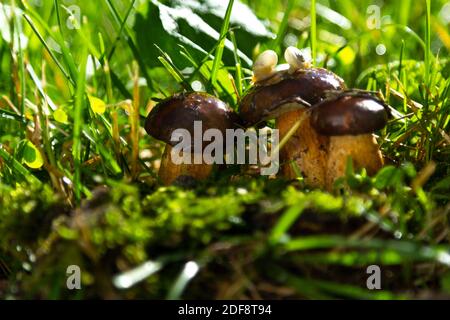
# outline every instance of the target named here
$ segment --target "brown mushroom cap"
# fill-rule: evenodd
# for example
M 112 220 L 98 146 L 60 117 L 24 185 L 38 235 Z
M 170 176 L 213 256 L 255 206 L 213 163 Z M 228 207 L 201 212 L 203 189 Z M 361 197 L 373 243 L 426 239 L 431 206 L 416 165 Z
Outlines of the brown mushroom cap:
M 330 136 L 367 134 L 383 128 L 387 124 L 388 116 L 386 109 L 386 105 L 378 99 L 369 95 L 360 95 L 344 94 L 339 96 L 329 99 L 315 106 L 311 110 L 311 116 L 310 121 L 313 128 L 317 130 L 320 134 Z
M 147 133 L 153 137 L 174 146 L 179 142 L 171 141 L 172 133 L 177 129 L 185 129 L 191 134 L 192 140 L 192 146 L 194 143 L 194 121 L 202 121 L 202 134 L 209 129 L 219 129 L 225 137 L 226 129 L 231 129 L 236 128 L 239 124 L 239 120 L 236 114 L 230 109 L 226 103 L 215 97 L 206 93 L 196 92 L 177 94 L 157 104 L 152 110 L 146 119 L 145 128 Z
M 300 69 L 292 74 L 286 71 L 280 72 L 276 74 L 271 78 L 256 84 L 245 96 L 240 103 L 240 116 L 243 122 L 246 127 L 252 126 L 262 121 L 278 117 L 281 114 L 291 110 L 285 108 L 289 102 L 296 102 L 302 104 L 303 101 L 312 106 L 325 98 L 325 92 L 331 90 L 337 91 L 345 89 L 344 81 L 339 77 L 333 73 L 325 69 L 319 68 L 310 68 L 308 69 Z

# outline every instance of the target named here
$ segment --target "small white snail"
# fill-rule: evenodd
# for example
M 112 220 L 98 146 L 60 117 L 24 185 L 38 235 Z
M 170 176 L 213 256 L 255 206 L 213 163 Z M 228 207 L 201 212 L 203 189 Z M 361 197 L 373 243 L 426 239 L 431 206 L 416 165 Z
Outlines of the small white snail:
M 253 81 L 256 82 L 264 80 L 268 78 L 274 74 L 278 61 L 278 57 L 276 53 L 272 50 L 266 50 L 259 55 L 253 65 Z
M 306 69 L 311 67 L 312 65 L 312 60 L 311 53 L 309 48 L 303 49 L 299 49 L 295 47 L 289 46 L 285 51 L 284 55 L 285 59 L 289 65 L 290 67 L 290 72 L 294 72 L 299 69 Z

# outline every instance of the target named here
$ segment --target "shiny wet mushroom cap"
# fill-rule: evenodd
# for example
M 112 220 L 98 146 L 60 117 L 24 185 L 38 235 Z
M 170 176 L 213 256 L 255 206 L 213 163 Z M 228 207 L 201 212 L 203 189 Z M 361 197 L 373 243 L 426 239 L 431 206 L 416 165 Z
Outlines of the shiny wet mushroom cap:
M 154 107 L 148 116 L 145 125 L 147 133 L 155 138 L 167 143 L 162 156 L 158 173 L 160 181 L 165 185 L 169 185 L 183 179 L 205 180 L 209 177 L 213 168 L 213 163 L 208 162 L 195 150 L 196 139 L 201 139 L 201 153 L 207 144 L 203 140 L 204 133 L 209 129 L 215 129 L 220 131 L 225 137 L 226 129 L 233 129 L 237 127 L 239 123 L 237 115 L 223 102 L 217 98 L 206 93 L 192 92 L 188 93 L 177 94 L 161 102 Z M 178 137 L 182 139 L 190 138 L 191 148 L 187 150 L 183 149 L 179 150 L 175 147 L 180 141 L 171 141 L 172 135 L 178 129 L 184 129 L 189 133 L 190 137 Z M 195 122 L 201 121 L 201 132 L 196 133 Z M 172 150 L 176 152 L 177 158 L 173 158 Z
M 177 129 L 186 129 L 194 138 L 194 121 L 202 121 L 202 134 L 209 129 L 217 129 L 225 135 L 225 130 L 235 128 L 240 124 L 237 115 L 230 109 L 226 103 L 213 96 L 206 93 L 195 92 L 178 94 L 159 103 L 154 107 L 148 116 L 145 125 L 147 133 L 157 139 L 174 146 L 179 142 L 171 141 L 172 133 Z
M 273 83 L 273 79 L 268 79 L 257 84 L 245 95 L 240 104 L 240 116 L 243 122 L 244 126 L 249 127 L 266 120 L 276 118 L 280 115 L 290 110 L 294 103 L 305 106 L 313 105 L 323 100 L 325 96 L 325 92 L 329 90 L 343 90 L 345 87 L 343 80 L 328 70 L 319 68 L 312 68 L 308 69 L 300 69 L 293 73 L 285 72 L 274 75 L 280 79 Z
M 313 128 L 321 134 L 329 136 L 350 135 L 357 135 L 371 133 L 381 129 L 386 126 L 388 118 L 388 113 L 386 110 L 386 105 L 381 101 L 369 95 L 361 95 L 359 96 L 342 94 L 344 95 L 329 99 L 317 105 L 312 108 L 310 121 Z
M 346 92 L 330 98 L 312 108 L 310 120 L 311 127 L 321 135 L 328 136 L 329 140 L 327 151 L 326 178 L 326 188 L 331 191 L 336 180 L 345 175 L 348 162 L 350 158 L 354 169 L 357 170 L 364 168 L 369 175 L 375 174 L 384 164 L 383 157 L 373 132 L 383 128 L 387 123 L 388 118 L 387 105 L 383 102 L 368 94 L 356 94 L 353 92 Z

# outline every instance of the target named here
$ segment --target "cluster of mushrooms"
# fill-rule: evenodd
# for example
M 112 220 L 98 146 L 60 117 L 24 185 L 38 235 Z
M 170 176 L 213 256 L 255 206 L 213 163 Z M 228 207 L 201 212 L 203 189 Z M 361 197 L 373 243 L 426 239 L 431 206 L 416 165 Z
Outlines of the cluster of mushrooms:
M 278 58 L 276 53 L 270 50 L 263 52 L 256 60 L 253 67 L 253 86 L 242 98 L 239 105 L 239 112 L 235 113 L 227 104 L 215 97 L 206 93 L 195 92 L 178 94 L 157 104 L 149 114 L 145 126 L 147 133 L 157 139 L 167 143 L 162 159 L 159 172 L 160 181 L 166 185 L 171 184 L 179 178 L 188 176 L 197 180 L 206 179 L 212 172 L 213 164 L 198 161 L 194 164 L 176 164 L 171 161 L 170 153 L 173 146 L 178 142 L 171 141 L 172 131 L 181 128 L 194 134 L 194 121 L 202 121 L 204 130 L 211 128 L 217 129 L 225 136 L 226 129 L 247 128 L 253 127 L 274 118 L 281 139 L 288 134 L 292 135 L 280 151 L 281 173 L 286 179 L 295 179 L 299 169 L 307 186 L 332 190 L 335 180 L 345 175 L 348 158 L 351 157 L 355 169 L 365 168 L 370 176 L 375 173 L 383 166 L 383 157 L 373 133 L 386 125 L 389 114 L 388 107 L 382 100 L 367 92 L 347 89 L 342 79 L 326 69 L 313 67 L 305 52 L 294 47 L 288 47 L 285 52 L 286 65 L 278 65 Z M 193 157 L 198 156 L 191 147 Z

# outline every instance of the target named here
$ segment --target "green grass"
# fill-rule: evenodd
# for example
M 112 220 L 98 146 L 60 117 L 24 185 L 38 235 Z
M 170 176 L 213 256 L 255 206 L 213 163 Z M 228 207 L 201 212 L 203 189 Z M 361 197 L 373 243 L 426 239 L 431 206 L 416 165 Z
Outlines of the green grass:
M 317 26 L 316 5 L 316 0 L 311 0 L 310 18 L 311 22 L 311 32 L 310 30 L 311 48 L 313 65 L 315 65 L 317 60 Z
M 82 17 L 76 29 L 68 28 L 69 10 L 62 1 L 41 1 L 40 7 L 29 1 L 15 1 L 15 12 L 0 29 L 0 298 L 320 298 L 402 299 L 419 297 L 426 293 L 434 297 L 449 297 L 450 211 L 450 38 L 449 27 L 439 17 L 445 1 L 385 1 L 381 8 L 381 29 L 367 27 L 369 1 L 244 0 L 253 12 L 241 17 L 230 14 L 241 2 L 235 0 L 226 4 L 219 15 L 189 7 L 179 10 L 180 1 L 149 2 L 108 0 L 95 2 L 73 2 L 80 7 Z M 267 48 L 277 51 L 283 64 L 283 52 L 290 44 L 301 48 L 310 46 L 316 67 L 327 67 L 344 79 L 349 87 L 378 91 L 401 116 L 376 134 L 388 164 L 373 177 L 349 169 L 332 193 L 304 188 L 302 180 L 291 182 L 252 175 L 246 166 L 229 166 L 207 181 L 191 186 L 162 187 L 156 177 L 164 144 L 148 136 L 143 129 L 145 116 L 158 101 L 182 90 L 191 90 L 194 80 L 236 109 L 239 100 L 251 86 L 251 59 Z M 76 293 L 65 289 L 66 267 L 73 264 L 81 266 L 83 291 Z M 383 271 L 382 291 L 372 292 L 365 287 L 367 265 L 379 264 Z M 7 41 L 5 34 L 22 34 L 21 40 Z M 375 48 L 382 43 L 387 50 L 379 56 Z M 196 263 L 199 272 L 185 269 Z
M 216 84 L 219 67 L 222 62 L 222 57 L 225 45 L 226 35 L 228 33 L 231 15 L 232 7 L 233 9 L 234 0 L 230 0 L 228 4 L 223 23 L 220 32 L 220 39 L 216 50 L 211 73 L 211 83 L 214 87 Z

